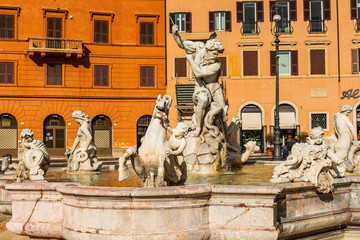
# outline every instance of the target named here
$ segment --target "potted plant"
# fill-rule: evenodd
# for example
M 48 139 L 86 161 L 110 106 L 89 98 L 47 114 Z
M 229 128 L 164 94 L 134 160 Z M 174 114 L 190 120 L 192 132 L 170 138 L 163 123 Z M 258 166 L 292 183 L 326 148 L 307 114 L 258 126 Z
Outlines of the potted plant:
M 274 149 L 273 145 L 274 139 L 275 137 L 273 133 L 269 133 L 265 135 L 265 139 L 267 142 L 267 146 L 266 151 L 267 149 L 267 155 L 272 156 L 273 154 Z
M 306 142 L 307 137 L 309 136 L 307 132 L 300 132 L 298 135 L 299 141 L 302 143 Z

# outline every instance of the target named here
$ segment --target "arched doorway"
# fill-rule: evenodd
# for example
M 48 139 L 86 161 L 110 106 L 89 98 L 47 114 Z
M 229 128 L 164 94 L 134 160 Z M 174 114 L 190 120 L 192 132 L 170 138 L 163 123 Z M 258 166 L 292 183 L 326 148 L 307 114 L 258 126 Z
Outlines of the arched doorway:
M 146 131 L 150 123 L 152 116 L 150 115 L 145 115 L 141 117 L 140 117 L 137 122 L 137 150 L 141 145 L 141 139 L 146 133 Z
M 247 142 L 251 141 L 255 141 L 256 143 L 260 148 L 259 152 L 263 152 L 264 150 L 263 128 L 262 123 L 262 113 L 261 109 L 257 106 L 253 104 L 249 104 L 242 108 L 241 113 L 241 119 L 242 123 L 240 137 L 240 144 L 244 150 L 242 151 L 246 151 L 244 146 Z
M 280 139 L 282 142 L 282 146 L 287 146 L 289 145 L 291 140 L 297 133 L 296 112 L 294 108 L 294 107 L 289 104 L 280 104 L 279 107 L 280 127 L 281 131 L 280 135 Z
M 93 139 L 96 146 L 98 150 L 97 153 L 98 156 L 112 156 L 112 123 L 110 119 L 110 118 L 105 115 L 96 115 L 92 120 Z
M 0 157 L 4 154 L 11 154 L 13 158 L 17 158 L 18 154 L 18 126 L 16 118 L 13 115 L 5 113 L 0 115 Z
M 62 116 L 56 114 L 52 114 L 47 117 L 44 121 L 43 128 L 43 137 L 44 143 L 48 149 L 48 151 L 51 157 L 55 156 L 60 157 L 64 157 L 64 154 L 66 150 L 66 142 L 65 135 L 66 125 L 64 120 Z

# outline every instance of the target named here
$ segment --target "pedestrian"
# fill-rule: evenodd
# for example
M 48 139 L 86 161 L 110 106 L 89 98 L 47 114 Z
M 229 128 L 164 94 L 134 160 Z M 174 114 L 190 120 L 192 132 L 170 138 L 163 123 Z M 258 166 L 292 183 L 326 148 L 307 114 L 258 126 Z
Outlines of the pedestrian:
M 297 143 L 299 143 L 299 140 L 297 135 L 295 135 L 294 138 L 292 138 L 289 145 L 289 149 L 287 149 L 291 152 L 292 147 Z

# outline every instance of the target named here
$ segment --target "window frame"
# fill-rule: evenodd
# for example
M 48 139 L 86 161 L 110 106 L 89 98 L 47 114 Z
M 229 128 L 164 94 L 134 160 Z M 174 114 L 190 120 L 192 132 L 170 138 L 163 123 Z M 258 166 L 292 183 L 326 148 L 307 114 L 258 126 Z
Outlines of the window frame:
M 215 31 L 226 31 L 226 26 L 225 28 L 226 22 L 226 11 L 214 11 L 214 25 Z M 219 27 L 219 29 L 216 28 L 217 24 Z
M 312 1 L 309 1 L 309 19 L 310 29 L 310 33 L 321 33 L 325 32 L 324 20 L 324 1 L 322 0 L 316 0 Z M 311 25 L 314 20 L 313 18 L 312 20 L 312 4 L 314 3 L 316 2 L 320 3 L 320 9 L 321 19 L 319 21 L 321 24 L 321 31 L 313 31 Z
M 49 87 L 64 87 L 65 85 L 65 64 L 57 62 L 50 62 L 45 64 L 46 67 L 44 73 L 45 71 L 45 77 L 44 86 Z M 62 73 L 61 80 L 61 84 L 59 85 L 48 84 L 48 65 L 51 65 L 49 64 L 60 65 L 62 66 L 61 75 Z
M 291 76 L 292 74 L 291 67 L 292 69 L 291 53 L 291 51 L 289 50 L 281 50 L 280 52 L 279 50 L 279 55 L 282 53 L 288 53 L 289 63 L 289 73 L 283 74 L 280 73 L 280 56 L 279 57 L 279 75 L 282 76 Z
M 142 64 L 138 65 L 138 71 L 139 75 L 138 80 L 138 88 L 145 89 L 145 88 L 149 88 L 154 89 L 152 88 L 157 88 L 157 65 L 145 64 Z M 141 67 L 153 67 L 154 69 L 154 86 L 141 86 Z
M 93 64 L 92 69 L 93 78 L 92 85 L 93 88 L 112 88 L 112 65 L 110 64 Z M 106 86 L 99 85 L 95 85 L 95 67 L 97 66 L 107 66 L 108 68 L 108 85 Z
M 245 28 L 243 27 L 247 24 L 249 24 L 253 23 L 255 27 L 255 31 L 250 33 L 248 32 L 244 32 L 244 29 L 243 32 L 243 34 L 258 34 L 257 26 L 258 22 L 257 15 L 257 3 L 255 2 L 243 2 L 243 20 L 242 18 L 243 29 Z M 245 6 L 250 4 L 254 5 L 254 11 L 255 21 L 253 22 L 249 22 L 245 20 L 246 16 Z
M 257 78 L 259 77 L 260 69 L 260 59 L 259 57 L 260 53 L 260 49 L 256 49 L 250 48 L 249 49 L 245 48 L 244 50 L 243 48 L 242 55 L 242 76 L 245 78 Z M 255 75 L 245 75 L 244 66 L 245 61 L 244 60 L 244 52 L 257 52 L 257 74 Z
M 360 0 L 357 0 L 356 9 L 357 9 L 357 13 L 356 16 L 357 14 L 357 19 L 360 19 Z
M 158 26 L 160 15 L 158 14 L 135 14 L 136 18 L 136 28 L 137 38 L 136 43 L 137 41 L 137 46 L 146 47 L 157 47 L 158 45 L 158 41 L 157 36 Z M 150 45 L 151 44 L 141 44 L 140 41 L 140 23 L 143 22 L 152 22 L 154 25 L 154 30 L 153 28 L 154 34 L 153 32 L 154 36 L 153 39 L 154 43 Z
M 90 12 L 91 20 L 91 37 L 90 39 L 92 44 L 97 45 L 108 45 L 112 44 L 112 22 L 113 24 L 115 14 L 111 12 Z M 108 43 L 105 43 L 95 42 L 95 21 L 108 21 Z
M 287 12 L 287 23 L 284 24 L 288 25 L 284 28 L 286 29 L 287 26 L 288 29 L 288 31 L 278 31 L 279 27 L 277 25 L 276 29 L 276 32 L 281 33 L 291 33 L 291 25 L 290 8 L 290 1 L 284 1 L 282 2 L 277 3 L 280 4 L 286 4 Z M 278 14 L 281 16 L 281 21 L 279 22 L 276 23 L 278 24 L 280 23 L 283 24 L 285 23 L 284 22 L 282 14 Z M 282 11 L 281 13 L 283 13 Z
M 0 60 L 0 63 L 12 63 L 14 68 L 13 71 L 13 83 L 0 83 L 0 86 L 17 86 L 17 61 L 5 60 Z
M 1 6 L 0 6 L 0 14 L 3 15 L 13 15 L 14 17 L 14 38 L 0 38 L 0 41 L 14 41 L 18 40 L 18 18 L 20 15 L 20 7 Z
M 180 25 L 182 24 L 177 24 L 179 28 L 179 32 L 186 32 L 187 28 L 186 30 L 186 12 L 175 12 L 174 15 L 174 21 L 176 25 L 177 21 L 177 16 L 181 15 L 179 16 L 182 16 L 183 14 L 184 18 L 184 26 Z M 182 28 L 183 26 L 183 30 Z M 181 20 L 180 21 L 181 23 Z
M 311 131 L 312 127 L 311 129 L 312 125 L 312 115 L 315 114 L 325 114 L 326 116 L 326 126 L 327 128 L 322 130 L 326 131 L 330 131 L 329 126 L 330 128 L 329 121 L 329 112 L 325 111 L 316 111 L 314 112 L 309 112 L 309 131 Z

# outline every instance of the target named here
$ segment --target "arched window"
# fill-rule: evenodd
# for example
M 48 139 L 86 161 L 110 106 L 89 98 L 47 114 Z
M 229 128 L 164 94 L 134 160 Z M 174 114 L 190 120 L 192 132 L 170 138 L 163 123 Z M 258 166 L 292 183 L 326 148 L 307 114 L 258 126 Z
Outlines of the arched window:
M 150 115 L 145 115 L 141 117 L 140 117 L 137 122 L 137 150 L 141 145 L 141 139 L 146 133 L 146 131 L 150 123 L 152 116 Z
M 112 156 L 112 123 L 110 119 L 110 118 L 105 115 L 96 115 L 92 120 L 93 139 L 96 146 L 98 150 L 97 153 L 98 156 Z
M 65 135 L 66 125 L 64 120 L 62 116 L 56 114 L 52 114 L 47 117 L 44 121 L 43 126 L 43 141 L 46 146 L 48 149 L 50 156 L 59 156 L 63 157 L 66 149 L 66 140 Z
M 245 147 L 244 146 L 247 142 L 251 141 L 255 141 L 256 143 L 260 148 L 260 152 L 262 152 L 264 148 L 263 143 L 263 134 L 262 117 L 262 113 L 261 109 L 257 106 L 253 104 L 250 104 L 241 109 L 241 118 L 242 124 L 240 138 L 240 144 L 242 147 L 243 151 L 245 151 Z
M 11 154 L 13 158 L 17 158 L 18 154 L 18 126 L 16 118 L 13 115 L 5 113 L 0 115 L 0 157 L 4 154 Z

